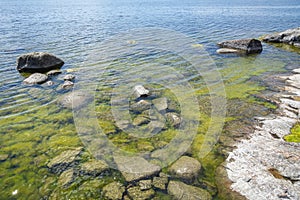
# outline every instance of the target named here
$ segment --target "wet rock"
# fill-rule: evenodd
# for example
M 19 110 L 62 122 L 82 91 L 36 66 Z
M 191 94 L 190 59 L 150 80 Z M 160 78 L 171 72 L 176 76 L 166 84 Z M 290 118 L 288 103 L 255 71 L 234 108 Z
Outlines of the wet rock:
M 92 161 L 86 162 L 82 164 L 80 172 L 86 174 L 93 175 L 91 176 L 96 176 L 101 174 L 109 170 L 109 166 L 103 161 L 99 160 L 94 160 Z
M 194 181 L 198 176 L 200 172 L 201 168 L 201 165 L 199 161 L 191 157 L 185 156 L 181 156 L 169 169 L 169 171 L 174 177 L 179 178 L 185 181 L 190 183 Z
M 74 83 L 70 81 L 65 81 L 62 86 L 62 88 L 66 89 L 69 88 L 73 87 L 74 85 Z
M 72 74 L 68 74 L 64 76 L 64 80 L 67 81 L 71 81 L 75 79 L 75 75 Z
M 54 83 L 53 81 L 47 81 L 46 84 L 47 86 L 51 86 L 55 84 Z
M 282 43 L 293 45 L 299 48 L 300 46 L 300 27 L 293 29 L 289 29 L 285 31 L 277 33 L 275 33 L 264 36 L 263 41 L 265 42 Z
M 59 173 L 64 171 L 70 167 L 75 163 L 76 159 L 76 158 L 80 153 L 82 149 L 81 147 L 73 150 L 68 150 L 63 152 L 58 156 L 52 159 L 47 165 L 47 166 L 51 171 L 55 173 Z
M 8 154 L 0 154 L 0 161 L 4 161 L 10 156 Z
M 58 182 L 59 185 L 64 187 L 68 187 L 74 180 L 74 169 L 70 169 L 65 171 L 60 175 Z
M 113 182 L 103 187 L 104 196 L 108 199 L 111 200 L 121 200 L 123 196 L 123 194 L 125 191 L 125 185 L 124 187 L 121 183 L 117 182 Z
M 75 109 L 79 108 L 93 100 L 93 96 L 83 92 L 78 91 L 74 91 L 66 94 L 62 97 L 58 99 L 58 104 L 66 108 L 75 108 Z
M 181 123 L 181 119 L 179 115 L 177 113 L 171 112 L 170 113 L 166 113 L 166 115 L 165 115 L 167 119 L 167 120 L 171 125 L 172 126 L 176 128 L 177 128 L 179 127 Z
M 149 90 L 145 89 L 144 86 L 140 85 L 138 85 L 134 87 L 134 95 L 138 98 L 143 97 L 147 97 L 149 94 Z
M 48 76 L 40 73 L 35 73 L 33 74 L 32 74 L 27 78 L 24 80 L 22 81 L 26 84 L 40 84 L 46 82 L 48 80 Z
M 141 191 L 146 190 L 153 188 L 152 187 L 152 180 L 151 179 L 149 180 L 140 180 L 138 184 L 139 184 L 140 190 L 143 190 Z
M 161 111 L 165 111 L 168 107 L 168 102 L 167 98 L 164 97 L 162 98 L 155 99 L 152 101 L 156 109 L 161 112 Z
M 218 43 L 218 44 L 221 48 L 225 48 L 236 49 L 244 51 L 247 53 L 260 53 L 262 50 L 262 45 L 260 41 L 255 39 L 241 39 L 237 40 L 230 40 Z
M 155 195 L 155 191 L 153 189 L 145 190 L 141 191 L 139 186 L 135 186 L 135 187 L 128 188 L 127 191 L 128 195 L 131 199 L 138 200 L 148 200 L 150 199 Z
M 235 49 L 225 48 L 221 48 L 216 51 L 216 52 L 220 54 L 237 53 L 239 52 L 239 51 Z
M 116 156 L 114 158 L 119 170 L 125 178 L 126 181 L 129 182 L 136 181 L 144 178 L 148 178 L 153 176 L 159 173 L 161 169 L 161 167 L 157 165 L 148 162 L 148 161 L 141 157 L 135 156 L 136 157 Z
M 17 70 L 21 72 L 44 72 L 62 67 L 64 63 L 62 60 L 51 54 L 42 52 L 36 52 L 32 53 L 26 54 L 20 56 L 17 60 Z
M 158 189 L 162 190 L 166 190 L 166 186 L 168 183 L 168 177 L 154 177 L 153 180 L 153 186 Z
M 210 194 L 205 190 L 201 188 L 188 185 L 178 181 L 170 181 L 169 185 L 168 186 L 168 193 L 174 197 L 174 199 L 181 200 L 211 200 L 212 198 Z
M 151 103 L 145 100 L 142 100 L 138 101 L 138 102 L 131 105 L 130 108 L 132 111 L 140 113 L 146 110 L 149 110 L 151 107 Z
M 54 69 L 56 70 L 51 70 L 45 74 L 48 76 L 54 76 L 62 73 L 62 71 L 58 69 Z
M 148 124 L 150 121 L 151 120 L 147 117 L 143 115 L 140 115 L 136 117 L 133 121 L 133 125 L 136 126 L 140 126 L 146 124 Z

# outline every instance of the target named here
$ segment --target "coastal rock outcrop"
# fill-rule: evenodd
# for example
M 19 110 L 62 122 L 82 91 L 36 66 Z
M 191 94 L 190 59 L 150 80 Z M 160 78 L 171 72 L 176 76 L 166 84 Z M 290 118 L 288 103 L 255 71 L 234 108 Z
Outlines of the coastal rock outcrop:
M 260 41 L 256 39 L 240 39 L 236 40 L 231 40 L 225 41 L 218 43 L 218 47 L 219 46 L 222 48 L 236 49 L 239 50 L 246 52 L 247 54 L 258 53 L 262 52 L 263 48 L 262 49 L 262 45 Z M 232 53 L 232 51 L 229 52 Z
M 296 47 L 300 48 L 300 27 L 296 28 L 287 30 L 282 32 L 269 34 L 263 37 L 263 41 L 265 42 L 282 43 L 293 45 Z
M 285 137 L 290 134 L 290 130 L 299 119 L 300 107 L 299 94 L 300 96 L 300 78 L 297 70 L 294 70 L 294 75 L 285 78 L 286 80 L 285 94 L 281 94 L 280 99 L 279 108 L 276 115 L 270 115 L 266 117 L 257 118 L 258 125 L 255 129 L 254 133 L 250 135 L 249 139 L 245 139 L 239 142 L 236 147 L 229 155 L 224 165 L 230 181 L 232 181 L 231 188 L 248 199 L 261 199 L 262 196 L 266 199 L 300 199 L 300 144 L 298 143 L 285 141 Z
M 64 65 L 64 61 L 63 61 L 59 58 L 51 54 L 43 52 L 32 52 L 34 53 L 30 53 L 22 55 L 17 59 L 17 70 L 20 72 L 45 72 L 49 71 L 53 69 L 57 69 L 63 66 Z

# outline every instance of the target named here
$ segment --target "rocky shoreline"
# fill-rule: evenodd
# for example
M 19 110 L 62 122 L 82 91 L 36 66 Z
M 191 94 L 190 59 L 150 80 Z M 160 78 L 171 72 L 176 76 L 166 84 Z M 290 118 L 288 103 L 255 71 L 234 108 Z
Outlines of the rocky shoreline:
M 237 148 L 230 152 L 224 164 L 220 167 L 219 171 L 223 171 L 228 177 L 227 185 L 228 189 L 232 189 L 235 193 L 231 194 L 237 199 L 300 199 L 300 144 L 296 143 L 286 142 L 284 138 L 286 135 L 290 134 L 290 130 L 299 119 L 300 101 L 299 102 L 300 88 L 300 69 L 295 69 L 293 75 L 285 77 L 281 77 L 286 81 L 286 86 L 279 99 L 279 107 L 277 111 L 278 114 L 273 114 L 266 117 L 260 117 L 256 118 L 258 124 L 255 128 L 254 133 L 250 134 L 249 138 L 241 140 L 234 146 Z

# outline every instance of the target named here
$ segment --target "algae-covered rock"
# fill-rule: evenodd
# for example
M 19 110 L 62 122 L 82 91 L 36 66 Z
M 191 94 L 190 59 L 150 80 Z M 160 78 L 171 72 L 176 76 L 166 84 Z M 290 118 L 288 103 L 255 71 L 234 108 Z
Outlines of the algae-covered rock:
M 168 187 L 168 193 L 174 197 L 174 199 L 179 200 L 211 200 L 212 198 L 210 194 L 205 190 L 201 188 L 189 185 L 186 184 L 178 181 L 170 181 Z
M 201 169 L 201 165 L 199 161 L 191 157 L 185 156 L 183 156 L 177 160 L 169 169 L 169 171 L 174 177 L 182 179 L 187 182 L 192 182 L 197 178 L 199 174 Z
M 166 113 L 166 115 L 165 115 L 167 119 L 167 120 L 171 125 L 172 126 L 176 128 L 178 128 L 180 126 L 181 122 L 181 118 L 178 114 L 174 112 L 169 112 L 171 113 Z
M 140 180 L 138 184 L 139 184 L 140 190 L 147 190 L 152 188 L 152 180 L 150 179 L 146 180 Z
M 136 187 L 131 187 L 127 189 L 128 195 L 131 199 L 138 200 L 146 200 L 150 199 L 155 195 L 155 191 L 152 189 L 144 190 L 142 191 L 139 186 L 134 186 Z
M 158 111 L 165 111 L 168 107 L 168 102 L 167 98 L 163 97 L 161 98 L 155 99 L 152 101 L 155 107 Z
M 146 110 L 149 110 L 150 109 L 152 104 L 148 101 L 141 99 L 143 100 L 137 101 L 139 102 L 133 103 L 130 107 L 130 108 L 132 111 L 140 113 Z
M 152 181 L 154 187 L 161 190 L 166 190 L 166 186 L 168 183 L 168 177 L 154 177 L 153 179 L 153 183 Z
M 60 175 L 58 182 L 59 185 L 65 187 L 69 186 L 73 181 L 74 179 L 74 169 L 70 169 L 65 171 Z
M 103 190 L 104 194 L 105 197 L 110 200 L 121 200 L 123 196 L 123 194 L 125 191 L 125 186 L 124 186 L 119 182 L 113 182 L 109 184 L 105 186 L 104 186 Z
M 100 174 L 108 170 L 109 170 L 109 166 L 103 161 L 99 160 L 92 160 L 94 161 L 89 161 L 82 164 L 81 169 L 80 168 L 81 173 L 87 174 L 95 176 Z
M 136 157 L 116 156 L 115 155 L 114 159 L 120 171 L 125 178 L 126 181 L 130 182 L 139 180 L 143 178 L 151 177 L 159 173 L 161 169 L 161 167 L 157 165 L 148 162 L 148 161 L 141 157 L 135 156 Z
M 68 108 L 75 108 L 75 109 L 79 108 L 88 103 L 93 99 L 93 96 L 92 96 L 87 93 L 82 92 L 78 91 L 74 91 L 66 94 L 62 97 L 58 99 L 58 103 L 62 106 Z
M 4 161 L 10 156 L 8 154 L 0 154 L 0 161 Z
M 59 173 L 64 171 L 74 164 L 75 160 L 76 162 L 76 157 L 79 155 L 82 150 L 82 149 L 80 146 L 79 148 L 72 150 L 68 150 L 63 152 L 59 155 L 51 160 L 47 165 L 47 166 L 51 171 L 55 173 Z

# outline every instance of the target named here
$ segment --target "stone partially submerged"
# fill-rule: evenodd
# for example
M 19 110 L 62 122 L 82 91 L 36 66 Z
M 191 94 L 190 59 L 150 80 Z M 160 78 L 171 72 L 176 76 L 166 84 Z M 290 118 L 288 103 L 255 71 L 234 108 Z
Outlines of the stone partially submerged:
M 282 32 L 269 34 L 263 37 L 263 41 L 266 42 L 281 43 L 290 44 L 288 45 L 293 45 L 296 47 L 300 48 L 300 27 L 293 29 L 289 29 L 285 31 Z
M 17 59 L 17 70 L 21 72 L 46 72 L 51 70 L 60 68 L 64 65 L 64 61 L 63 61 L 59 58 L 51 54 L 43 52 L 32 52 L 34 53 L 30 53 L 22 55 Z
M 34 73 L 24 80 L 22 81 L 26 84 L 40 84 L 46 82 L 48 80 L 48 76 L 44 74 L 38 73 Z
M 218 43 L 218 47 L 219 46 L 222 48 L 226 48 L 240 50 L 245 52 L 248 54 L 257 53 L 261 53 L 263 49 L 260 41 L 255 39 L 241 39 L 237 40 L 231 40 L 225 41 Z M 231 51 L 230 53 L 232 53 Z

